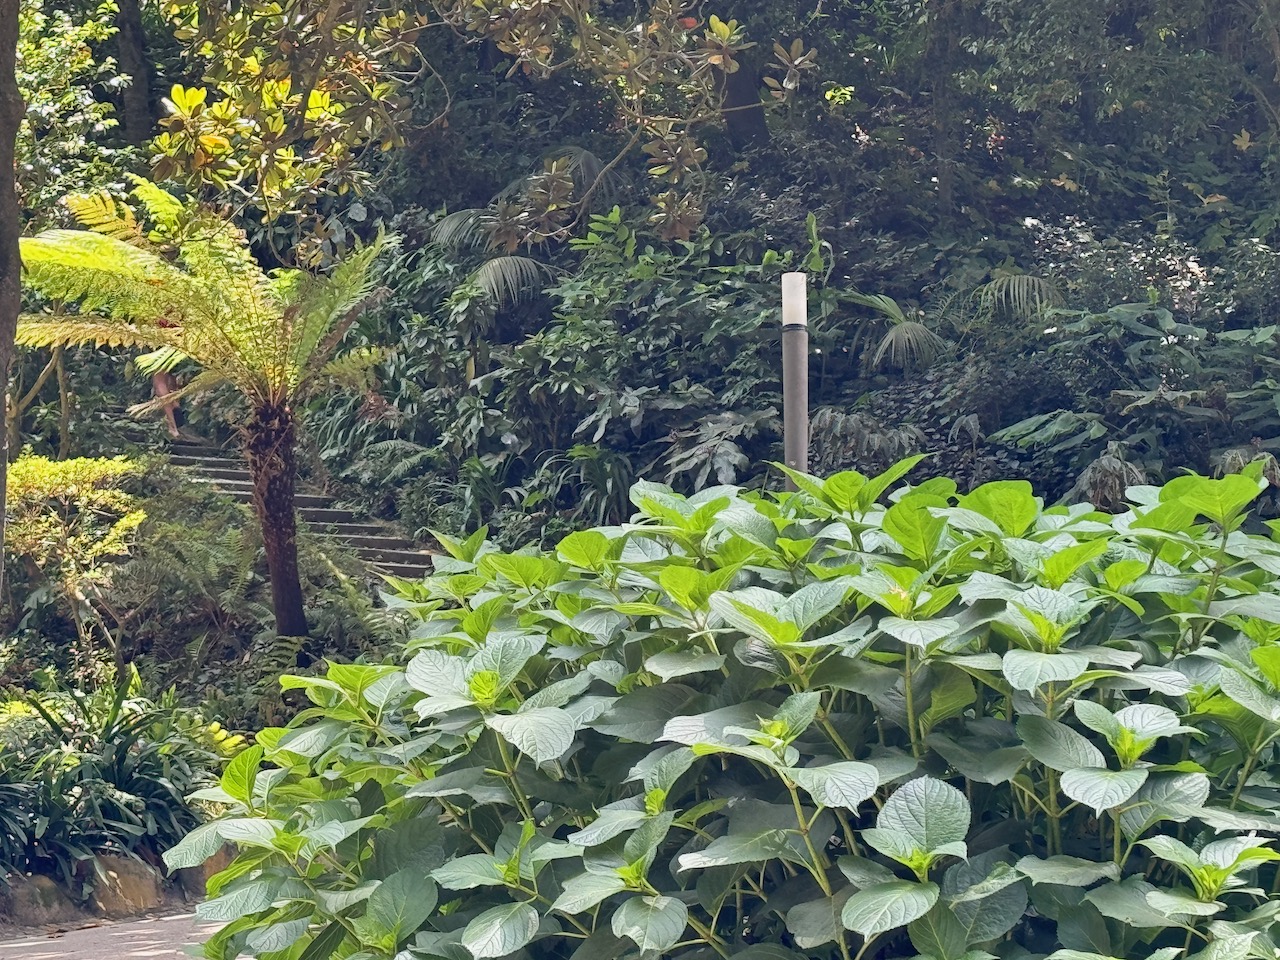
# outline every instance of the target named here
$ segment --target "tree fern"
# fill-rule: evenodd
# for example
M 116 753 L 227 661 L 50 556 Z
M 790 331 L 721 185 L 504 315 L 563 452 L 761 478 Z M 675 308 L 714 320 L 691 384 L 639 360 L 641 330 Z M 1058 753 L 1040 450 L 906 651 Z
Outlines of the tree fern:
M 18 342 L 37 347 L 87 343 L 161 351 L 154 361 L 159 366 L 179 353 L 203 369 L 179 394 L 136 408 L 147 411 L 226 382 L 246 398 L 250 412 L 241 425 L 271 577 L 277 627 L 282 633 L 307 633 L 298 573 L 294 503 L 294 405 L 310 393 L 354 376 L 373 359 L 365 353 L 331 367 L 345 334 L 362 308 L 377 296 L 371 278 L 372 262 L 386 243 L 381 237 L 323 277 L 288 271 L 269 276 L 253 258 L 243 231 L 201 209 L 189 210 L 158 188 L 141 182 L 133 194 L 150 213 L 157 237 L 176 250 L 176 259 L 161 254 L 131 229 L 128 217 L 104 201 L 76 201 L 83 221 L 92 229 L 51 231 L 21 242 L 27 283 L 46 299 L 77 306 L 79 314 L 25 318 L 19 325 Z

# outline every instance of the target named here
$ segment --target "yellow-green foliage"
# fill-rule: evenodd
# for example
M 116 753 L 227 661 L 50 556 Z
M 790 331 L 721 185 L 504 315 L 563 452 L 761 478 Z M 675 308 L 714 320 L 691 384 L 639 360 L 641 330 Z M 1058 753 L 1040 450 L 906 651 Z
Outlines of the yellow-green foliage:
M 146 517 L 136 496 L 124 489 L 125 482 L 142 474 L 142 464 L 126 458 L 80 458 L 58 461 L 26 454 L 10 467 L 6 503 L 9 518 L 5 548 L 12 555 L 35 565 L 46 575 L 65 584 L 91 576 L 105 560 L 129 554 L 135 532 Z

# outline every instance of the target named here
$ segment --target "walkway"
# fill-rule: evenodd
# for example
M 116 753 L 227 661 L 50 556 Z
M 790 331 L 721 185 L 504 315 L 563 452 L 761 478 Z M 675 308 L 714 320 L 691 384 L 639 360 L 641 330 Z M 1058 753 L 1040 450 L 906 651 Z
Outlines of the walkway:
M 180 915 L 160 917 L 114 923 L 105 921 L 93 926 L 50 935 L 30 934 L 20 939 L 0 941 L 0 960 L 175 960 L 192 956 L 184 949 L 187 945 L 203 942 L 219 925 L 198 922 L 192 913 Z

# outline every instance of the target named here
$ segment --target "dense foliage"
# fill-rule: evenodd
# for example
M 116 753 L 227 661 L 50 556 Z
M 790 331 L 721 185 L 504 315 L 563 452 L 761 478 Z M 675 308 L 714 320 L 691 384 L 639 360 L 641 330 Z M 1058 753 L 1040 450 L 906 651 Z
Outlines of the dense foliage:
M 634 485 L 631 522 L 569 534 L 552 552 L 500 552 L 482 534 L 453 542 L 426 583 L 401 584 L 395 599 L 420 621 L 397 660 L 329 666 L 324 675 L 283 678 L 313 703 L 286 728 L 265 729 L 203 798 L 226 805 L 223 818 L 198 829 L 167 856 L 171 867 L 196 864 L 231 840 L 241 854 L 213 883 L 201 916 L 229 922 L 204 954 L 322 958 L 815 957 L 1224 956 L 1271 949 L 1276 871 L 1273 764 L 1280 728 L 1278 541 L 1247 529 L 1249 508 L 1266 486 L 1257 469 L 1217 480 L 1188 475 L 1161 487 L 1131 487 L 1125 511 L 1107 516 L 1086 506 L 1046 508 L 1024 481 L 998 481 L 961 495 L 949 480 L 900 487 L 912 459 L 877 477 L 792 475 L 800 491 L 766 496 L 714 485 L 687 499 L 654 482 Z
M 225 762 L 243 743 L 243 737 L 229 735 L 219 724 L 206 722 L 198 713 L 176 707 L 170 696 L 157 703 L 138 695 L 136 673 L 91 695 L 65 688 L 0 699 L 0 869 L 51 874 L 80 895 L 86 894 L 95 884 L 94 859 L 99 854 L 132 855 L 154 862 L 198 823 L 201 816 L 187 795 L 217 776 Z

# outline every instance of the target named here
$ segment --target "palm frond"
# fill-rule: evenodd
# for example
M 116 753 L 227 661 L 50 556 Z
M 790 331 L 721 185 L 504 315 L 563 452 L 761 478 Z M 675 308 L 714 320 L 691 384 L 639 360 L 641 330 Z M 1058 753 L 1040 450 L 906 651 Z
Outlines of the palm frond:
M 568 171 L 574 180 L 575 189 L 579 195 L 585 197 L 590 194 L 607 205 L 611 204 L 624 181 L 621 176 L 597 155 L 580 146 L 560 147 L 550 155 L 555 158 L 562 158 L 568 161 Z
M 868 308 L 880 314 L 895 323 L 907 322 L 908 318 L 900 305 L 893 299 L 885 295 L 877 294 L 865 294 L 858 291 L 852 291 L 845 294 L 848 299 L 854 303 Z
M 480 266 L 471 277 L 471 282 L 475 283 L 492 303 L 499 308 L 508 307 L 532 298 L 541 292 L 543 279 L 551 275 L 550 267 L 532 258 L 518 255 L 509 255 L 490 259 Z
M 976 289 L 975 295 L 979 308 L 989 316 L 1001 316 L 1016 320 L 1032 320 L 1040 318 L 1047 310 L 1063 305 L 1063 298 L 1057 287 L 1046 279 L 1027 274 L 1006 274 L 996 277 Z
M 488 238 L 484 225 L 485 210 L 478 208 L 467 208 L 445 215 L 431 228 L 430 237 L 433 242 L 451 251 L 455 251 L 482 246 L 487 242 Z
M 919 321 L 904 320 L 892 323 L 879 342 L 871 360 L 871 365 L 875 368 L 886 366 L 904 369 L 920 369 L 930 365 L 945 352 L 948 346 L 947 341 Z

